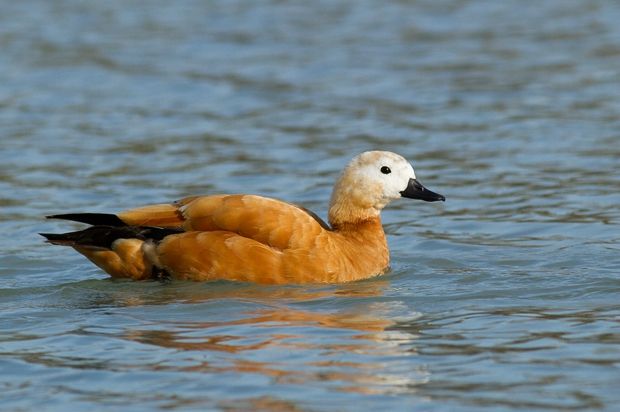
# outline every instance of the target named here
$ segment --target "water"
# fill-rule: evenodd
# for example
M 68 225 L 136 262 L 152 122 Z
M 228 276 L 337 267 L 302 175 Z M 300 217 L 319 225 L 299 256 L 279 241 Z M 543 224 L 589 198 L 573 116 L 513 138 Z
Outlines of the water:
M 48 2 L 31 0 L 0 3 L 0 400 L 3 410 L 239 410 L 294 411 L 381 409 L 435 411 L 617 410 L 620 399 L 620 174 L 620 6 L 614 0 L 339 2 L 129 1 L 85 2 L 74 0 Z M 448 197 L 444 205 L 401 200 L 383 214 L 392 254 L 392 272 L 386 277 L 347 285 L 270 287 L 224 283 L 203 284 L 112 281 L 70 249 L 46 246 L 36 232 L 65 231 L 79 226 L 43 220 L 45 214 L 73 211 L 106 212 L 203 193 L 254 192 L 303 204 L 323 217 L 334 178 L 350 157 L 371 147 L 396 151 L 412 160 L 422 182 Z

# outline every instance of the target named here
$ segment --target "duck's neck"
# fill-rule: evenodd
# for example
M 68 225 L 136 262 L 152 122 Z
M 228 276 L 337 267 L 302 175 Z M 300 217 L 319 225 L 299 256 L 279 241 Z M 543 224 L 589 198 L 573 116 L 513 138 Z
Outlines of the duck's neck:
M 362 207 L 354 205 L 350 202 L 339 202 L 337 198 L 332 200 L 328 214 L 329 225 L 336 231 L 351 234 L 357 232 L 363 232 L 367 234 L 373 233 L 383 235 L 383 229 L 380 217 L 380 211 L 375 208 L 366 206 Z
M 380 211 L 367 204 L 355 204 L 360 202 L 353 202 L 349 200 L 343 201 L 341 197 L 333 196 L 328 213 L 328 219 L 331 226 L 335 229 L 346 226 L 354 226 L 360 223 L 370 221 L 378 221 L 380 225 Z
M 335 214 L 331 208 L 328 214 L 329 223 L 335 230 L 339 230 L 339 228 L 352 227 L 369 222 L 378 222 L 379 226 L 381 226 L 379 212 L 375 210 L 349 210 L 344 213 L 341 211 Z
M 339 241 L 341 246 L 340 250 L 344 257 L 344 261 L 347 262 L 346 273 L 341 279 L 343 281 L 349 281 L 367 278 L 367 277 L 384 273 L 389 266 L 389 251 L 386 237 L 383 228 L 379 214 L 362 220 L 348 221 L 338 220 L 334 221 L 330 218 L 333 229 L 337 234 L 335 238 Z
M 343 173 L 336 183 L 332 192 L 328 214 L 328 219 L 331 226 L 336 230 L 343 228 L 352 228 L 360 225 L 365 226 L 369 223 L 381 229 L 380 211 L 385 205 L 381 200 L 381 190 L 375 185 L 367 183 L 363 184 L 355 180 L 357 176 L 347 173 L 348 167 Z
M 350 260 L 348 270 L 351 277 L 345 278 L 348 280 L 353 280 L 365 278 L 371 275 L 383 273 L 389 265 L 389 251 L 386 237 L 381 223 L 380 216 L 375 217 L 364 221 L 342 223 L 333 228 L 340 235 L 339 237 L 343 242 L 343 252 Z
M 334 231 L 342 233 L 351 234 L 357 233 L 365 235 L 369 235 L 370 234 L 384 236 L 383 226 L 379 214 L 374 216 L 363 219 L 351 221 L 332 221 L 330 218 L 330 223 Z

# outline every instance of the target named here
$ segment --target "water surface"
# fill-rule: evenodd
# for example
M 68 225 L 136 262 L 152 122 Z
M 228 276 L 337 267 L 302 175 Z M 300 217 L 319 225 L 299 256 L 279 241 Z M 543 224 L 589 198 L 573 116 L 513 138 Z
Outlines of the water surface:
M 77 0 L 51 1 L 2 2 L 0 17 L 0 367 L 0 397 L 3 410 L 306 410 L 406 410 L 445 411 L 614 410 L 620 402 L 620 175 L 620 6 L 612 0 L 331 2 L 135 1 L 82 2 Z M 205 284 L 113 281 L 73 251 L 44 244 L 36 233 L 69 230 L 80 226 L 43 220 L 43 215 L 71 211 L 108 212 L 200 193 L 253 192 L 302 204 L 325 218 L 331 185 L 345 162 L 358 152 L 376 148 L 397 151 L 413 161 L 419 178 L 430 188 L 447 196 L 445 205 L 399 200 L 382 215 L 393 255 L 390 275 L 347 285 L 269 287 L 221 282 Z

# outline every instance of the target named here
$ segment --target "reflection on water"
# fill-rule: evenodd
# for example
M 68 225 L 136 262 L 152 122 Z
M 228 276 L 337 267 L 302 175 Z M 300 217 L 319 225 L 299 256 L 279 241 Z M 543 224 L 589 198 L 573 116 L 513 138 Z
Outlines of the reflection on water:
M 125 333 L 122 338 L 141 343 L 185 351 L 214 351 L 240 355 L 223 361 L 221 357 L 215 362 L 203 362 L 196 365 L 162 368 L 168 370 L 216 373 L 233 372 L 243 374 L 261 374 L 280 384 L 308 384 L 312 382 L 333 382 L 340 390 L 370 393 L 390 392 L 396 390 L 404 377 L 381 374 L 383 368 L 381 362 L 368 361 L 367 357 L 398 355 L 399 351 L 394 349 L 391 334 L 385 330 L 392 323 L 388 320 L 355 312 L 347 313 L 326 314 L 281 307 L 277 309 L 261 310 L 244 314 L 243 318 L 234 321 L 164 324 L 165 330 L 132 330 Z M 295 362 L 273 361 L 269 362 L 247 359 L 243 356 L 252 351 L 281 351 L 286 353 L 315 352 L 320 353 L 320 360 L 299 365 Z M 331 328 L 347 333 L 347 339 L 342 342 L 332 338 L 321 341 L 307 338 L 306 334 L 312 329 L 314 334 L 323 335 L 323 328 L 328 336 Z M 252 336 L 230 334 L 239 324 L 251 328 Z M 355 361 L 338 361 L 341 352 L 354 353 L 361 359 Z M 218 331 L 230 331 L 225 334 Z
M 89 288 L 97 288 L 102 295 L 116 296 L 114 309 L 129 322 L 111 322 L 103 317 L 88 320 L 88 326 L 73 326 L 52 338 L 37 334 L 16 334 L 3 341 L 3 345 L 29 342 L 40 350 L 17 353 L 23 362 L 53 369 L 117 371 L 150 371 L 154 373 L 222 374 L 257 375 L 279 385 L 327 385 L 345 393 L 376 394 L 407 392 L 414 386 L 426 381 L 428 373 L 424 365 L 389 367 L 389 359 L 415 356 L 415 334 L 390 329 L 396 322 L 380 315 L 392 312 L 396 304 L 389 302 L 367 301 L 382 296 L 389 284 L 386 279 L 329 287 L 264 287 L 218 283 L 207 286 L 179 282 L 173 285 L 142 282 L 156 297 L 147 293 L 141 298 L 123 299 L 124 292 L 136 293 L 136 283 L 119 281 L 85 282 L 76 287 L 69 285 L 72 294 L 81 294 Z M 143 348 L 153 347 L 165 349 L 168 355 L 164 358 L 134 358 L 129 350 L 122 358 L 111 359 L 113 352 L 132 346 Z M 196 307 L 202 304 L 217 306 L 216 320 L 196 321 Z M 96 313 L 109 310 L 112 300 L 93 295 L 92 304 L 80 306 Z M 160 321 L 146 320 L 140 314 L 146 305 L 161 307 Z M 351 300 L 350 308 L 327 310 L 320 303 L 334 299 Z M 78 355 L 67 349 L 79 342 L 101 342 L 95 349 L 81 348 Z M 166 320 L 170 308 L 177 313 L 172 320 Z M 243 401 L 261 403 L 266 400 L 262 397 Z M 80 386 L 69 385 L 72 391 L 80 391 Z M 188 310 L 188 317 L 178 316 Z M 240 309 L 244 302 L 248 309 Z M 309 307 L 299 310 L 298 305 Z M 413 312 L 411 319 L 419 315 Z
M 379 279 L 347 285 L 311 287 L 265 287 L 222 282 L 210 284 L 106 281 L 90 281 L 66 285 L 64 295 L 52 297 L 41 305 L 55 308 L 58 299 L 76 300 L 74 296 L 87 294 L 94 300 L 78 309 L 86 313 L 75 316 L 76 307 L 63 309 L 74 318 L 71 324 L 51 335 L 56 326 L 37 327 L 30 333 L 15 333 L 1 337 L 2 350 L 33 368 L 43 367 L 63 376 L 57 390 L 73 394 L 79 399 L 102 399 L 106 397 L 78 379 L 81 370 L 100 373 L 103 385 L 118 373 L 137 374 L 149 373 L 152 380 L 175 375 L 179 385 L 203 382 L 235 376 L 248 394 L 258 391 L 259 395 L 233 399 L 212 389 L 201 395 L 191 390 L 178 399 L 150 395 L 145 387 L 112 392 L 119 399 L 178 407 L 195 403 L 229 407 L 302 408 L 309 403 L 283 401 L 277 393 L 260 389 L 265 379 L 274 388 L 329 387 L 332 393 L 403 397 L 414 399 L 454 399 L 482 406 L 490 402 L 507 407 L 584 409 L 602 407 L 600 400 L 582 391 L 562 389 L 560 376 L 570 370 L 569 382 L 587 379 L 578 365 L 594 365 L 611 386 L 618 361 L 620 311 L 612 306 L 583 310 L 520 306 L 480 310 L 454 309 L 446 313 L 424 314 L 408 310 L 406 304 L 394 296 L 392 280 Z M 555 386 L 566 395 L 562 402 L 535 400 L 521 394 Z M 494 367 L 497 363 L 505 366 L 530 365 L 535 369 L 515 369 L 508 375 Z M 500 392 L 511 395 L 497 399 L 491 394 Z M 592 344 L 604 350 L 591 352 Z M 201 314 L 208 314 L 208 319 L 200 320 Z M 340 403 L 336 395 L 333 405 Z M 447 380 L 440 376 L 455 376 Z
M 60 381 L 52 386 L 79 399 L 107 399 L 110 395 L 120 400 L 178 407 L 188 404 L 215 404 L 237 409 L 252 405 L 288 409 L 309 404 L 283 401 L 278 390 L 272 392 L 261 389 L 265 378 L 273 388 L 330 387 L 334 406 L 341 402 L 335 393 L 411 397 L 415 399 L 460 399 L 479 406 L 491 402 L 508 407 L 538 408 L 557 407 L 559 403 L 530 400 L 520 394 L 555 385 L 561 372 L 573 368 L 570 380 L 581 381 L 578 365 L 594 365 L 612 380 L 618 360 L 618 308 L 603 307 L 586 310 L 559 310 L 537 307 L 512 307 L 481 310 L 454 309 L 447 313 L 422 314 L 408 310 L 407 305 L 394 295 L 392 280 L 378 279 L 349 285 L 310 287 L 263 287 L 222 283 L 209 284 L 105 281 L 89 281 L 65 285 L 63 294 L 52 295 L 38 305 L 50 308 L 58 307 L 71 321 L 58 323 L 59 313 L 50 324 L 25 328 L 28 332 L 15 332 L 1 337 L 3 353 L 20 360 L 20 373 L 8 367 L 28 389 L 28 372 L 42 368 L 60 375 Z M 151 379 L 167 381 L 166 376 L 176 376 L 177 384 L 186 386 L 193 381 L 199 386 L 177 399 L 151 394 L 144 385 L 130 385 L 112 392 L 97 393 L 90 381 L 81 381 L 81 370 L 99 376 L 104 389 L 118 373 L 140 376 L 148 372 Z M 212 388 L 204 391 L 200 383 L 215 382 L 235 375 L 248 395 L 236 400 L 229 395 L 241 389 L 235 385 L 223 394 Z M 601 402 L 585 393 L 568 391 L 562 405 L 570 409 L 600 407 Z M 507 375 L 492 367 L 496 365 L 535 365 L 535 369 L 515 370 Z M 78 296 L 90 296 L 91 302 L 73 307 L 59 306 L 59 300 L 79 301 Z M 495 399 L 492 393 L 510 393 L 510 397 Z M 17 394 L 23 390 L 11 384 L 6 388 Z M 591 353 L 592 344 L 608 350 Z M 433 376 L 455 376 L 447 381 Z M 15 330 L 24 329 L 24 324 L 14 324 Z

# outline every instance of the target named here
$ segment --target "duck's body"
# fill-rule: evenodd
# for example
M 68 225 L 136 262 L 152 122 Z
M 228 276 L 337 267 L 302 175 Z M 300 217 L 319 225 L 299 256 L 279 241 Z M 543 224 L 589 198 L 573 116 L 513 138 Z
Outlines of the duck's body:
M 154 205 L 122 212 L 117 215 L 85 214 L 56 215 L 52 217 L 79 221 L 95 225 L 86 230 L 58 235 L 44 234 L 51 243 L 70 245 L 112 276 L 121 278 L 146 279 L 163 273 L 173 278 L 195 280 L 227 280 L 263 283 L 333 283 L 359 280 L 384 273 L 389 268 L 389 253 L 379 214 L 381 209 L 392 199 L 398 197 L 412 197 L 430 201 L 443 200 L 443 196 L 430 192 L 417 182 L 412 168 L 401 156 L 387 152 L 365 152 L 354 159 L 345 170 L 334 188 L 329 213 L 330 226 L 303 208 L 281 201 L 254 195 L 218 195 L 186 198 L 172 204 Z

